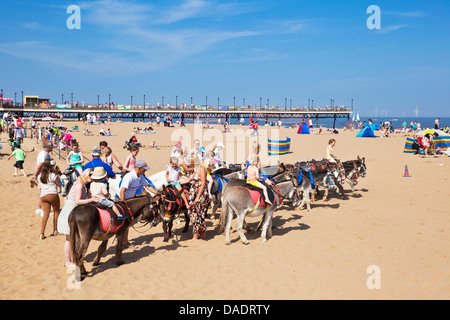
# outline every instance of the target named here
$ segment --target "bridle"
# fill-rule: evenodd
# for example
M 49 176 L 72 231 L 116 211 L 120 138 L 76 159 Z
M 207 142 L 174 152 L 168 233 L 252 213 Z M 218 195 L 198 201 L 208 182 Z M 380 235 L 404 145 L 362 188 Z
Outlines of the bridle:
M 178 199 L 173 200 L 167 200 L 166 195 L 162 195 L 160 204 L 159 204 L 162 216 L 169 219 L 173 219 L 175 215 L 181 211 L 182 207 L 182 206 L 179 201 L 181 200 L 177 198 Z M 172 213 L 172 206 L 174 205 L 178 205 L 177 211 Z M 169 189 L 169 193 L 170 192 L 174 193 L 173 189 Z M 166 203 L 168 203 L 167 210 L 165 210 L 166 208 Z

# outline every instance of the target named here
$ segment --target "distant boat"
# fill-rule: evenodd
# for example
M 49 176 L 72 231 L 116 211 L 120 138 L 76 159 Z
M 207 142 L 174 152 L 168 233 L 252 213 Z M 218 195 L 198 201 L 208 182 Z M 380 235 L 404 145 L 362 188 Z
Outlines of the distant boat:
M 359 112 L 357 114 L 356 121 L 358 121 L 359 123 L 360 119 Z

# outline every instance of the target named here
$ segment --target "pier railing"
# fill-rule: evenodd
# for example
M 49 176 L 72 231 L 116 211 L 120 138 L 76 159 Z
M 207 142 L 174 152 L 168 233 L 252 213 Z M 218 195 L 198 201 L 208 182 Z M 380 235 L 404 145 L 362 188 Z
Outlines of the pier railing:
M 13 109 L 19 111 L 26 109 L 31 109 L 35 111 L 44 112 L 47 110 L 53 112 L 56 110 L 60 112 L 77 111 L 88 111 L 97 112 L 116 111 L 125 112 L 129 111 L 146 112 L 156 112 L 160 111 L 165 112 L 200 112 L 204 111 L 213 112 L 264 112 L 262 111 L 283 113 L 288 112 L 305 112 L 309 113 L 314 112 L 353 112 L 353 108 L 345 106 L 336 106 L 332 107 L 328 106 L 309 107 L 305 106 L 293 107 L 267 106 L 214 106 L 210 105 L 206 106 L 202 105 L 184 106 L 154 106 L 132 105 L 76 105 L 68 105 L 65 109 L 53 104 L 49 105 L 30 104 L 23 106 L 17 106 L 4 104 L 2 109 Z

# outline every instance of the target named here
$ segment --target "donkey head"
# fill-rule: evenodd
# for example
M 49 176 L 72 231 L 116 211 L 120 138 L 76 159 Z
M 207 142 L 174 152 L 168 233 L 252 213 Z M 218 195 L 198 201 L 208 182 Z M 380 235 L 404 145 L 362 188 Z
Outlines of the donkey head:
M 179 191 L 173 188 L 168 188 L 165 186 L 162 187 L 163 194 L 159 203 L 160 214 L 161 214 L 164 220 L 173 220 L 175 215 L 179 210 L 183 203 L 181 197 L 183 190 Z

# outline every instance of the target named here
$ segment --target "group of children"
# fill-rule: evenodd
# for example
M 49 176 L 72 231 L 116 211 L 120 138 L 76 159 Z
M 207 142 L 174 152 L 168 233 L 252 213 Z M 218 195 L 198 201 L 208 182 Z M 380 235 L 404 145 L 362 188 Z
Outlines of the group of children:
M 222 164 L 219 151 L 226 147 L 221 143 L 217 144 L 212 150 L 205 153 L 205 149 L 200 147 L 200 143 L 197 139 L 194 143 L 194 147 L 189 154 L 196 156 L 206 169 L 207 188 L 210 200 L 212 197 L 211 191 L 213 184 L 213 180 L 212 173 L 215 168 L 219 168 Z M 260 145 L 256 144 L 253 148 L 252 154 L 247 158 L 247 184 L 262 189 L 267 204 L 271 205 L 272 203 L 269 199 L 267 187 L 259 181 L 261 165 L 259 155 Z M 180 166 L 180 157 L 182 158 L 184 154 L 181 143 L 182 142 L 178 142 L 173 151 L 170 160 L 170 165 L 167 169 L 166 174 L 166 185 L 172 185 L 179 191 L 183 190 L 181 189 L 180 178 L 184 169 Z M 189 209 L 188 201 L 183 191 L 181 195 L 188 209 Z

